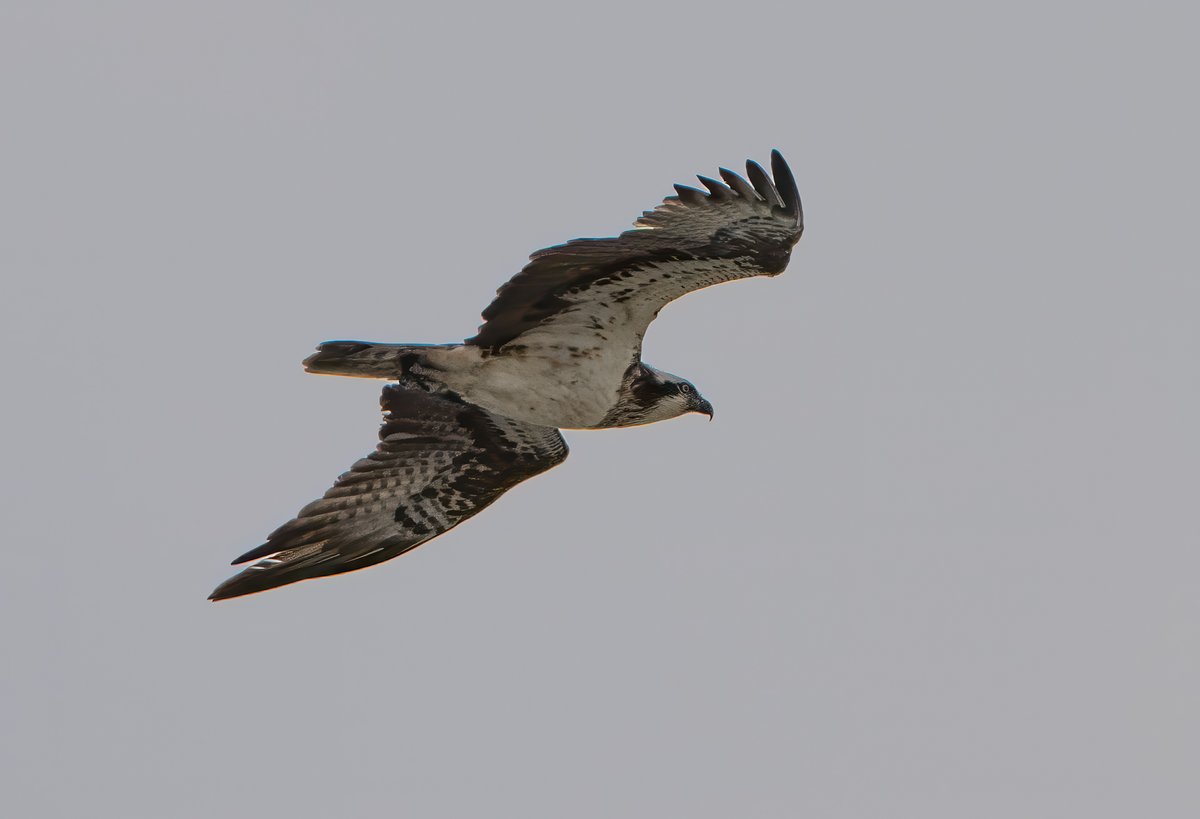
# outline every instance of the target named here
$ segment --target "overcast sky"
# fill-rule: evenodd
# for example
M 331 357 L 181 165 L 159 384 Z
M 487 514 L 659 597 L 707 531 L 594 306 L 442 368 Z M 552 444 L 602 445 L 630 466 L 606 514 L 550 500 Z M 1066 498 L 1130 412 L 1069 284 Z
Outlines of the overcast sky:
M 1200 814 L 1200 537 L 1200 316 L 1196 11 L 1184 3 L 890 3 L 552 4 L 252 3 L 37 3 L 0 3 L 0 330 L 3 347 L 0 801 L 7 816 L 48 817 L 707 817 L 1194 817 Z M 325 338 L 452 342 L 473 333 L 490 295 L 539 246 L 618 231 L 692 175 L 767 157 L 774 146 L 791 160 L 804 200 L 808 227 L 785 276 L 716 288 L 669 306 L 647 336 L 646 360 L 695 381 L 717 411 L 635 430 L 568 434 L 572 457 L 443 538 L 377 568 L 213 606 L 204 600 L 237 555 L 256 545 L 376 443 L 378 383 L 304 375 L 299 361 Z

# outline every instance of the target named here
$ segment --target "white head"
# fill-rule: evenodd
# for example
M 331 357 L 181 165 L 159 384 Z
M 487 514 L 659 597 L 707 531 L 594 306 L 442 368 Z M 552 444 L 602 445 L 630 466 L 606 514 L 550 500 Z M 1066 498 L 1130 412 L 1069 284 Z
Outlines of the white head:
M 696 412 L 713 417 L 713 406 L 702 397 L 691 382 L 678 376 L 639 363 L 630 368 L 623 386 L 619 403 L 605 420 L 605 426 L 633 426 L 671 419 L 687 413 Z

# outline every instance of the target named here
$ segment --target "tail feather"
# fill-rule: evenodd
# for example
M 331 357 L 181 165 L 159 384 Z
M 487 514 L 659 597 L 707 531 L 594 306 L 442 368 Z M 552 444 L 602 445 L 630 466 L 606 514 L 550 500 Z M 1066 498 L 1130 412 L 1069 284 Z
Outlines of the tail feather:
M 431 348 L 447 349 L 458 345 L 389 344 L 355 341 L 330 341 L 319 344 L 317 351 L 303 361 L 304 368 L 310 373 L 395 380 L 401 377 L 409 365 L 418 359 L 421 354 Z

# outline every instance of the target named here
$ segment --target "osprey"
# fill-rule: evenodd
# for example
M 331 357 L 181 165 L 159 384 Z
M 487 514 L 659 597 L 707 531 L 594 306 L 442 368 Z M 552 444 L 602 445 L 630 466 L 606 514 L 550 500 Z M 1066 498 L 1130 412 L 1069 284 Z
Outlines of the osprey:
M 772 176 L 753 160 L 746 163 L 747 179 L 722 167 L 720 181 L 699 175 L 705 190 L 675 185 L 676 194 L 636 220 L 634 228 L 612 238 L 579 239 L 535 252 L 524 269 L 499 288 L 476 335 L 459 344 L 389 344 L 352 341 L 325 342 L 303 362 L 307 372 L 390 380 L 380 399 L 385 416 L 377 449 L 338 478 L 331 489 L 267 537 L 267 542 L 232 561 L 254 563 L 216 588 L 210 600 L 236 597 L 311 578 L 360 569 L 395 557 L 445 532 L 485 508 L 511 487 L 562 462 L 569 451 L 558 429 L 601 429 L 646 424 L 694 412 L 713 416 L 713 408 L 689 381 L 643 363 L 641 342 L 649 324 L 666 304 L 689 292 L 731 280 L 782 273 L 803 230 L 801 202 L 792 173 L 779 151 L 771 152 Z

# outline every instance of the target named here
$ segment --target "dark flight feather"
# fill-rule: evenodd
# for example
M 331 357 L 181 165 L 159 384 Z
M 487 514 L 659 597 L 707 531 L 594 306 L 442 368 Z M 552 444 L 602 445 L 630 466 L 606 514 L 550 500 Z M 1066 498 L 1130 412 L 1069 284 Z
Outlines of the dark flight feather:
M 424 385 L 404 384 L 385 386 L 380 403 L 386 415 L 377 449 L 341 476 L 323 497 L 305 506 L 296 517 L 274 531 L 263 545 L 240 556 L 234 563 L 259 561 L 221 584 L 209 597 L 212 601 L 240 596 L 307 579 L 355 570 L 389 560 L 439 535 L 484 509 L 513 486 L 562 462 L 568 450 L 558 430 L 514 421 L 491 413 L 447 391 L 429 392 Z

